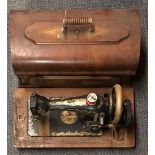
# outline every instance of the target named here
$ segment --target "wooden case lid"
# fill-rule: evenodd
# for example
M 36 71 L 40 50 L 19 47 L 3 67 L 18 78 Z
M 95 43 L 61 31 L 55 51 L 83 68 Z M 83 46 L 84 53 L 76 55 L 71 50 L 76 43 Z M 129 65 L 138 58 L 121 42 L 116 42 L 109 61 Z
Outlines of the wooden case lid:
M 140 51 L 140 20 L 139 13 L 135 10 L 60 10 L 55 11 L 11 11 L 11 18 L 10 28 L 11 36 L 11 46 L 12 62 L 15 73 L 18 77 L 27 76 L 41 76 L 39 75 L 48 76 L 90 76 L 129 76 L 134 75 L 139 61 Z

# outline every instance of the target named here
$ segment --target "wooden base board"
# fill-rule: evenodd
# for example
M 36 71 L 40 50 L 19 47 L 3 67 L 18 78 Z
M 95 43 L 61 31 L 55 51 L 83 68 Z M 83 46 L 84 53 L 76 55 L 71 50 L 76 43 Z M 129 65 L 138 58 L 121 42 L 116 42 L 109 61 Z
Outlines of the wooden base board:
M 62 96 L 67 97 L 72 96 L 76 96 L 91 93 L 89 92 L 94 92 L 98 94 L 102 94 L 111 92 L 112 88 L 17 88 L 14 92 L 14 105 L 13 103 L 14 109 L 14 146 L 20 148 L 74 148 L 102 148 L 107 147 L 105 148 L 111 147 L 109 148 L 116 147 L 122 148 L 125 147 L 134 147 L 135 145 L 135 139 L 134 106 L 134 99 L 133 90 L 134 89 L 125 87 L 124 89 L 123 87 L 123 96 L 128 98 L 131 100 L 132 118 L 132 124 L 131 128 L 127 130 L 125 129 L 121 129 L 120 133 L 123 138 L 120 140 L 115 140 L 112 135 L 112 130 L 110 129 L 105 131 L 103 135 L 98 137 L 32 137 L 28 135 L 27 128 L 27 116 L 28 118 L 27 111 L 28 101 L 30 93 L 34 91 L 40 94 L 40 95 L 49 96 Z

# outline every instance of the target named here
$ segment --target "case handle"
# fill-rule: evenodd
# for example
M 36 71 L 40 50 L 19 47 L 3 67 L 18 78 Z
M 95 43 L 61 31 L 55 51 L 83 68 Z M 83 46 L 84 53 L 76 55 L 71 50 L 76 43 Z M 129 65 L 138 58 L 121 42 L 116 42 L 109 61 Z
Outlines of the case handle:
M 67 29 L 74 29 L 76 33 L 78 31 L 80 32 L 81 29 L 86 29 L 87 27 L 89 33 L 90 32 L 94 32 L 94 28 L 93 19 L 89 17 L 68 17 L 63 19 L 62 33 L 65 33 L 63 34 L 67 33 Z

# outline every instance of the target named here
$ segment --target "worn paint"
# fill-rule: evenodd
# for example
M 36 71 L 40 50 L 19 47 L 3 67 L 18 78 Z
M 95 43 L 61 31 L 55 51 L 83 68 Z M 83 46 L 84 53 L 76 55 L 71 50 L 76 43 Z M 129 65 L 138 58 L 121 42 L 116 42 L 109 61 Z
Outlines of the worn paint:
M 30 109 L 30 100 L 28 100 L 28 134 L 31 136 L 37 136 L 40 134 L 36 131 L 38 130 L 35 130 L 34 126 L 34 122 L 38 123 L 38 120 L 34 120 L 33 117 L 33 116 Z

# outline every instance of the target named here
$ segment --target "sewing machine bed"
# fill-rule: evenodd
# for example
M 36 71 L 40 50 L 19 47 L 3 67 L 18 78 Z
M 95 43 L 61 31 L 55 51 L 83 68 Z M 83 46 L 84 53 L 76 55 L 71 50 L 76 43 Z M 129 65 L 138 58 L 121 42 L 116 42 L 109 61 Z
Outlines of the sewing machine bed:
M 65 97 L 78 96 L 86 94 L 93 92 L 98 94 L 102 94 L 111 92 L 112 88 L 104 87 L 100 87 L 98 88 L 18 88 L 15 90 L 13 98 L 14 98 L 14 146 L 20 148 L 71 148 L 69 147 L 76 148 L 102 148 L 107 147 L 105 148 L 111 147 L 109 148 L 116 147 L 134 147 L 135 145 L 135 132 L 134 109 L 134 93 L 132 88 L 130 87 L 123 87 L 122 92 L 124 97 L 128 97 L 128 100 L 129 98 L 131 102 L 132 120 L 132 124 L 130 128 L 129 129 L 123 128 L 119 128 L 118 133 L 119 140 L 118 138 L 117 140 L 113 138 L 113 133 L 112 129 L 105 130 L 102 136 L 97 136 L 44 136 L 30 136 L 29 131 L 30 133 L 29 124 L 29 102 L 28 102 L 30 94 L 33 92 L 35 92 L 41 95 L 46 96 L 50 96 L 54 97 L 61 96 Z M 45 132 L 47 127 L 45 121 L 45 125 L 41 130 L 42 133 Z

